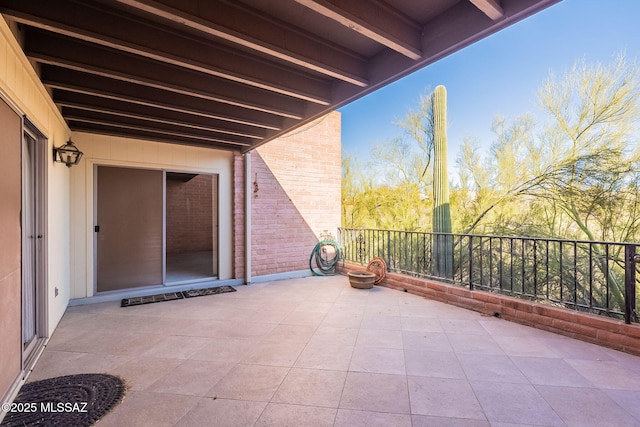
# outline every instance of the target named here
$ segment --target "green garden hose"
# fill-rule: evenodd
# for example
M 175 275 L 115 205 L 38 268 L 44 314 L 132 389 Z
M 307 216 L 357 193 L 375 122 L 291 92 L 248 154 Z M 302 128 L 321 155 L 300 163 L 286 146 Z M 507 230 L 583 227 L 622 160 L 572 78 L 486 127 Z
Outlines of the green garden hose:
M 309 261 L 309 267 L 312 273 L 317 276 L 334 275 L 340 273 L 344 266 L 344 259 L 341 248 L 337 242 L 332 240 L 323 240 L 316 244 L 311 254 Z M 315 269 L 313 266 L 313 262 L 315 259 Z

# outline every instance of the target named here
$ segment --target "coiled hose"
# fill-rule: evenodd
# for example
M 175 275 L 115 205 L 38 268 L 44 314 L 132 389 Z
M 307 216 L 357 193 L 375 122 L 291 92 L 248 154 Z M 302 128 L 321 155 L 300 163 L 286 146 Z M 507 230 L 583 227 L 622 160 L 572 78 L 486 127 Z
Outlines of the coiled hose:
M 309 267 L 314 276 L 334 275 L 340 273 L 344 267 L 344 259 L 341 248 L 337 242 L 333 240 L 323 240 L 316 244 L 311 253 L 309 261 Z M 313 265 L 315 259 L 315 269 Z

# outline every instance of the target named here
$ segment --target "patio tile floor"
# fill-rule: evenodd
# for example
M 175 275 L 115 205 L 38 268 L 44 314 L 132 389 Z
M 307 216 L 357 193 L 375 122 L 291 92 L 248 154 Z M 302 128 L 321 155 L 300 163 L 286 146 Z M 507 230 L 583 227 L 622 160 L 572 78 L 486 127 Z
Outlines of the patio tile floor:
M 99 426 L 306 426 L 603 426 L 640 426 L 640 358 L 382 287 L 365 290 L 351 288 L 345 276 L 285 280 L 237 287 L 238 292 L 124 308 L 116 302 L 69 307 L 28 380 L 32 381 L 62 375 L 97 372 L 119 375 L 129 384 L 125 400 L 99 422 Z

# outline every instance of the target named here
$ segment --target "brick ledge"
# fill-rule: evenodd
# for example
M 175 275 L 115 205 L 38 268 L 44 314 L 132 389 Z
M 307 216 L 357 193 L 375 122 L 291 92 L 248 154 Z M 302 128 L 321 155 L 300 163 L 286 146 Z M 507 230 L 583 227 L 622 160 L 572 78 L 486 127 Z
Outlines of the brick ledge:
M 618 350 L 640 356 L 640 325 L 636 324 L 627 325 L 623 321 L 600 316 L 547 305 L 535 302 L 483 291 L 475 291 L 429 279 L 418 278 L 395 273 L 388 273 L 381 286 L 410 293 L 489 315 L 498 315 L 503 319 Z M 356 270 L 365 270 L 365 266 L 346 264 L 342 274 Z

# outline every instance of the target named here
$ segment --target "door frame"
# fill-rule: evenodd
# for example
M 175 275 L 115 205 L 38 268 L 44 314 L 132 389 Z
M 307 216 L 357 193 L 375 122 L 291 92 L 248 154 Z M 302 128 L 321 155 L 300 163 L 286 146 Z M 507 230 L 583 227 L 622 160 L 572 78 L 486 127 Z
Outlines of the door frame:
M 168 288 L 185 284 L 181 282 L 167 284 L 166 277 L 166 206 L 167 202 L 166 191 L 166 172 L 173 172 L 212 175 L 216 175 L 216 182 L 215 195 L 217 199 L 215 204 L 216 208 L 214 229 L 216 230 L 216 268 L 219 269 L 220 261 L 220 237 L 219 222 L 221 205 L 219 188 L 220 182 L 220 171 L 209 171 L 198 169 L 192 169 L 162 165 L 152 165 L 123 161 L 111 161 L 105 162 L 86 159 L 87 171 L 91 171 L 86 182 L 87 194 L 92 196 L 86 198 L 91 207 L 91 213 L 87 216 L 91 220 L 89 232 L 87 236 L 88 247 L 92 248 L 92 255 L 86 259 L 92 263 L 87 266 L 87 277 L 91 278 L 87 288 L 92 290 L 92 296 L 131 292 L 147 288 Z M 97 235 L 94 231 L 94 227 L 97 223 L 97 214 L 98 186 L 97 171 L 99 166 L 110 167 L 115 167 L 163 171 L 162 190 L 162 283 L 146 287 L 130 288 L 119 290 L 97 292 L 97 262 L 98 258 L 97 247 Z M 218 280 L 219 275 L 195 281 Z
M 34 259 L 35 305 L 34 337 L 26 348 L 22 341 L 22 367 L 24 371 L 34 363 L 48 336 L 48 311 L 47 284 L 48 247 L 47 218 L 47 154 L 48 140 L 27 117 L 23 115 L 21 138 L 21 190 L 22 206 L 21 221 L 23 225 L 26 219 L 24 215 L 25 191 L 24 163 L 25 159 L 24 141 L 27 135 L 35 141 L 34 159 L 35 179 L 33 186 L 36 193 L 34 210 L 35 224 L 35 255 Z M 24 258 L 22 263 L 21 292 L 24 292 Z M 25 234 L 24 227 L 21 227 L 22 253 L 24 255 L 24 246 Z M 24 313 L 24 302 L 21 298 L 21 312 Z M 22 323 L 21 334 L 24 328 Z

